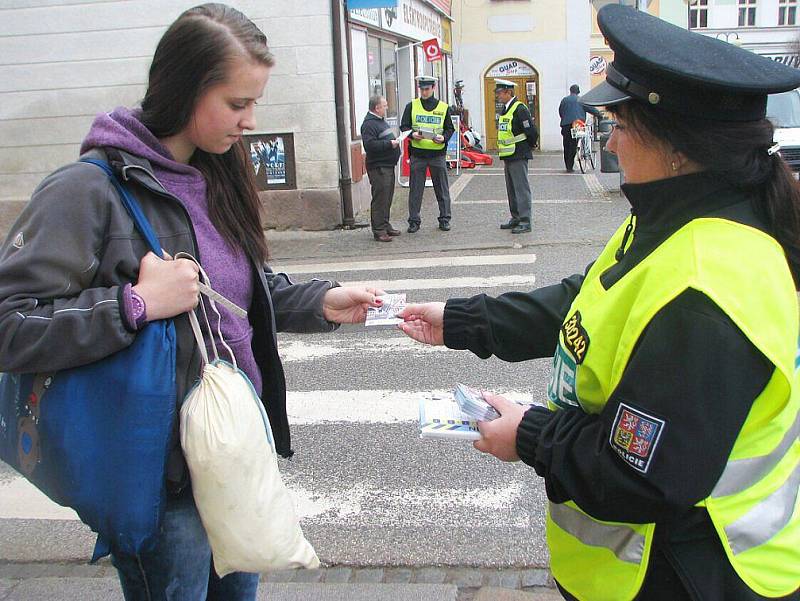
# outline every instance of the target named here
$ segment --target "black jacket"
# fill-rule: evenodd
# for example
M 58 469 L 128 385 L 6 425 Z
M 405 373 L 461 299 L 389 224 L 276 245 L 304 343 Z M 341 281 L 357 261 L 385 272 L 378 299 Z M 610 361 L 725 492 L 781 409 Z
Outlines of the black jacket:
M 501 160 L 509 160 L 532 159 L 531 149 L 538 143 L 539 133 L 534 123 L 529 110 L 524 104 L 520 104 L 515 111 L 511 121 L 513 135 L 525 134 L 528 139 L 524 142 L 520 142 L 515 145 L 515 150 L 514 154 L 504 157 L 500 157 Z M 518 100 L 515 96 L 509 105 L 509 109 Z M 508 112 L 507 110 L 502 114 L 504 115 Z
M 720 601 L 761 599 L 738 578 L 727 559 L 706 510 L 693 505 L 708 496 L 723 471 L 735 441 L 753 403 L 771 377 L 775 367 L 707 296 L 689 289 L 666 305 L 643 331 L 620 382 L 600 414 L 588 414 L 577 408 L 551 412 L 543 407 L 532 407 L 525 415 L 516 433 L 518 456 L 544 478 L 548 498 L 558 504 L 570 499 L 599 520 L 656 524 L 651 562 L 640 599 L 698 599 Z M 492 298 L 484 295 L 447 301 L 444 317 L 445 344 L 451 348 L 468 349 L 484 359 L 493 354 L 510 362 L 551 356 L 556 348 L 559 328 L 585 277 L 575 274 L 558 284 L 526 293 L 515 292 Z M 702 173 L 624 187 L 638 221 L 632 243 L 620 261 L 601 276 L 601 284 L 608 289 L 680 227 L 697 217 L 712 215 L 767 230 L 748 195 Z M 630 468 L 607 443 L 616 412 L 621 402 L 631 402 L 668 420 L 650 469 L 646 476 Z
M 378 167 L 394 167 L 398 162 L 401 151 L 400 145 L 393 147 L 391 141 L 396 139 L 392 129 L 385 120 L 372 113 L 368 112 L 361 126 L 361 136 L 366 155 L 366 163 L 367 169 Z
M 447 145 L 451 137 L 455 132 L 450 107 L 448 107 L 445 116 L 443 127 L 444 130 L 443 135 L 445 139 L 444 146 L 441 150 L 436 150 L 416 148 L 409 143 L 409 156 L 432 157 L 446 154 Z M 401 131 L 412 130 L 412 104 L 410 101 L 406 106 L 402 117 L 400 127 Z M 424 110 L 432 111 L 440 101 L 437 97 L 432 96 L 427 99 L 421 99 Z

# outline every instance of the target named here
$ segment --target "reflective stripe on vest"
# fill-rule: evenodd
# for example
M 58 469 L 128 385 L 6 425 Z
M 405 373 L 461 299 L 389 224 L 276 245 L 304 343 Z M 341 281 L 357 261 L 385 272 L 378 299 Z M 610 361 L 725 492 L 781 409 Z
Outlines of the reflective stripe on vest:
M 642 560 L 646 538 L 627 525 L 621 524 L 616 525 L 600 523 L 565 504 L 558 504 L 549 502 L 549 514 L 554 523 L 586 545 L 605 548 L 612 552 L 620 560 L 628 563 L 639 564 Z
M 775 467 L 786 454 L 794 443 L 800 438 L 800 411 L 794 422 L 776 448 L 770 453 L 766 455 L 744 459 L 729 461 L 722 475 L 711 493 L 711 497 L 721 497 L 741 492 L 754 485 Z
M 517 99 L 509 108 L 504 115 L 500 116 L 498 122 L 498 136 L 497 140 L 499 153 L 500 158 L 513 155 L 516 149 L 516 144 L 527 140 L 525 133 L 514 135 L 512 129 L 512 122 L 514 114 L 518 106 L 522 106 L 521 102 Z
M 438 104 L 432 111 L 426 111 L 421 101 L 418 97 L 412 101 L 411 121 L 413 131 L 426 130 L 442 136 L 444 132 L 444 120 L 446 116 L 448 105 L 440 100 Z M 437 143 L 429 139 L 418 140 L 411 138 L 411 145 L 416 148 L 431 150 L 443 150 L 445 147 L 445 143 Z
M 716 304 L 775 367 L 772 378 L 754 401 L 733 446 L 728 463 L 712 492 L 696 505 L 707 510 L 729 562 L 743 582 L 763 597 L 780 597 L 793 593 L 800 582 L 800 438 L 800 373 L 796 372 L 798 347 L 798 300 L 783 250 L 773 238 L 749 226 L 714 218 L 699 218 L 674 233 L 609 289 L 604 288 L 599 277 L 616 263 L 614 256 L 625 232 L 621 226 L 586 275 L 580 291 L 565 317 L 554 359 L 553 375 L 548 389 L 551 410 L 575 406 L 591 414 L 600 414 L 620 381 L 638 341 L 652 319 L 665 305 L 688 289 L 698 290 Z M 547 528 L 553 576 L 577 599 L 630 600 L 637 595 L 646 572 L 654 525 L 608 523 L 582 512 L 579 528 L 557 511 L 548 516 Z M 633 565 L 637 553 L 624 553 L 626 528 L 645 538 L 640 566 Z
M 729 541 L 732 552 L 737 555 L 764 544 L 787 526 L 791 519 L 797 502 L 798 492 L 800 485 L 800 464 L 798 464 L 791 475 L 781 487 L 736 521 L 728 525 L 724 529 Z

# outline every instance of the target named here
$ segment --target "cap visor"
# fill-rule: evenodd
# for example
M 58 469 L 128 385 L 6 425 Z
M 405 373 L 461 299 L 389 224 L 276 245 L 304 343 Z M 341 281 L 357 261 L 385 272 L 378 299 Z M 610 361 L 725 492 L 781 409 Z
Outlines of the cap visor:
M 605 81 L 604 81 L 579 98 L 581 103 L 590 106 L 608 106 L 617 104 L 629 100 L 633 97 L 627 94 Z

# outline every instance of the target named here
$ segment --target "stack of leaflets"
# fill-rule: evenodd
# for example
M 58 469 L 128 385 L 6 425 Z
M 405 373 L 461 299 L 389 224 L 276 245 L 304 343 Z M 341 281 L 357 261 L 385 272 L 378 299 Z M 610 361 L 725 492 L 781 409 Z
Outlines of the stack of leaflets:
M 459 383 L 457 384 L 454 392 L 454 396 L 462 413 L 472 419 L 479 421 L 490 421 L 499 418 L 500 414 L 488 403 L 484 399 L 481 393 L 474 389 Z
M 476 440 L 480 438 L 477 421 L 490 421 L 500 417 L 499 413 L 488 403 L 484 400 L 482 394 L 478 391 L 462 384 L 457 384 L 453 392 L 440 395 L 434 395 L 421 399 L 419 404 L 420 420 L 420 436 L 424 438 L 440 437 L 467 440 Z
M 419 406 L 419 415 L 420 437 L 425 438 L 446 438 L 466 440 L 477 440 L 481 437 L 476 420 L 464 414 L 461 410 L 452 393 L 446 393 L 442 395 L 433 395 L 420 399 Z

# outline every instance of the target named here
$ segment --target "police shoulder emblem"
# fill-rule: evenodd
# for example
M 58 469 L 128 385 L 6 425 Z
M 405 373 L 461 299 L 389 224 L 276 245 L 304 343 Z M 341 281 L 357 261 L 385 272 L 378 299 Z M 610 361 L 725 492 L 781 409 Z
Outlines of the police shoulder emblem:
M 609 442 L 612 447 L 629 466 L 642 473 L 647 473 L 654 453 L 665 425 L 665 421 L 626 404 L 620 402 L 611 430 Z
M 561 332 L 563 337 L 563 345 L 570 353 L 574 359 L 576 364 L 581 364 L 584 360 L 589 347 L 590 341 L 589 337 L 581 322 L 581 316 L 580 311 L 576 311 L 569 319 L 564 322 L 561 328 Z

